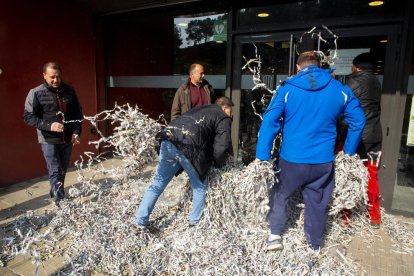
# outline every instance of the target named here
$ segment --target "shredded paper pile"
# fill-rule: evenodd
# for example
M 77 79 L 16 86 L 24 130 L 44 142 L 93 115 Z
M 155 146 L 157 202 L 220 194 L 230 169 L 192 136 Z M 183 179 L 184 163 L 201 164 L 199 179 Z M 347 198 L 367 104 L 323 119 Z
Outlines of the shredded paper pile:
M 46 259 L 58 256 L 65 257 L 65 265 L 59 273 L 63 275 L 82 275 L 97 271 L 109 275 L 329 275 L 355 275 L 361 273 L 361 268 L 345 253 L 352 236 L 358 233 L 370 233 L 366 209 L 366 169 L 358 157 L 339 154 L 336 159 L 336 184 L 330 208 L 325 240 L 322 250 L 318 254 L 308 249 L 303 229 L 303 217 L 304 205 L 300 193 L 296 194 L 290 202 L 288 223 L 283 239 L 285 249 L 280 252 L 265 252 L 265 241 L 268 235 L 266 216 L 268 211 L 268 194 L 272 185 L 278 185 L 273 162 L 253 162 L 246 166 L 234 160 L 229 160 L 223 168 L 210 170 L 207 202 L 203 218 L 196 227 L 188 227 L 188 216 L 191 205 L 191 186 L 185 173 L 174 178 L 158 202 L 151 217 L 148 229 L 142 230 L 134 226 L 135 212 L 146 189 L 151 183 L 152 172 L 144 169 L 149 165 L 154 165 L 157 159 L 155 135 L 162 125 L 140 112 L 137 107 L 117 106 L 112 110 L 85 119 L 94 125 L 103 120 L 109 120 L 114 128 L 113 135 L 106 138 L 102 135 L 94 144 L 106 147 L 121 164 L 113 167 L 105 166 L 104 155 L 98 156 L 88 153 L 77 163 L 80 185 L 73 186 L 68 192 L 70 198 L 63 201 L 62 206 L 55 214 L 34 215 L 30 212 L 7 225 L 14 230 L 18 237 L 3 240 L 3 259 L 23 253 L 29 254 L 39 268 Z M 413 225 L 403 225 L 390 215 L 383 214 L 383 226 L 395 238 L 396 250 L 409 254 L 414 254 Z M 344 224 L 340 214 L 343 208 L 354 210 L 349 224 Z M 404 239 L 394 233 L 401 233 L 401 226 L 405 232 Z

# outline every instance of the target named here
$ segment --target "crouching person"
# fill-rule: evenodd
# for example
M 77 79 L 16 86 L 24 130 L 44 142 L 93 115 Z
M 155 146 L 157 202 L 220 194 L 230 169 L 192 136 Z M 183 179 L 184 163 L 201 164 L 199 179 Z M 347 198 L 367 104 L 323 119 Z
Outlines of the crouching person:
M 202 215 L 205 204 L 205 200 L 208 183 L 207 177 L 209 168 L 214 164 L 216 166 L 221 166 L 225 163 L 228 154 L 232 154 L 231 137 L 231 118 L 233 102 L 228 97 L 222 97 L 216 100 L 215 104 L 202 106 L 190 110 L 173 121 L 163 131 L 159 160 L 156 174 L 152 183 L 144 195 L 138 208 L 136 214 L 136 223 L 141 229 L 146 226 L 158 198 L 179 169 L 183 168 L 190 178 L 193 192 L 192 209 L 189 218 L 190 227 L 196 225 L 199 221 Z

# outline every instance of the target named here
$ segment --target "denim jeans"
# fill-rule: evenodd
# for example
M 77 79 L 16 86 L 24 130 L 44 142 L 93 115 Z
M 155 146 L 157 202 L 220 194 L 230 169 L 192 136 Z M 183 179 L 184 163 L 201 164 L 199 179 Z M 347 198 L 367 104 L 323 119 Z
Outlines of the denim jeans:
M 55 198 L 56 202 L 58 202 L 63 199 L 65 195 L 64 186 L 65 177 L 66 173 L 69 163 L 72 150 L 72 144 L 73 143 L 69 142 L 64 144 L 41 144 L 42 151 L 47 164 L 48 171 L 50 184 L 51 188 L 50 195 Z
M 142 198 L 140 205 L 136 212 L 136 224 L 143 225 L 147 224 L 150 215 L 159 197 L 181 166 L 185 170 L 189 177 L 192 185 L 193 194 L 192 207 L 189 217 L 190 224 L 194 225 L 198 223 L 202 215 L 205 204 L 205 200 L 208 182 L 207 178 L 203 181 L 201 181 L 198 173 L 190 162 L 171 142 L 164 140 L 161 144 L 159 162 L 156 174 L 152 183 Z

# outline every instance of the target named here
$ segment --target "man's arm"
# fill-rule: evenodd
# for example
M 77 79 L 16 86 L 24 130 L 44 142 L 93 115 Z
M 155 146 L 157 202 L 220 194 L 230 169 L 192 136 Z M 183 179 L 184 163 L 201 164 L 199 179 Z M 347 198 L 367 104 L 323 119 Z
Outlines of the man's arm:
M 362 90 L 360 86 L 361 86 L 360 82 L 354 80 L 353 78 L 349 77 L 347 78 L 346 79 L 345 84 L 348 86 L 356 97 L 359 98 L 361 97 Z
M 175 94 L 171 110 L 171 121 L 172 121 L 177 118 L 177 117 L 181 115 L 181 108 L 180 95 L 179 90 L 180 92 L 181 88 L 178 88 Z
M 35 91 L 34 90 L 30 90 L 28 94 L 25 102 L 24 115 L 23 117 L 26 124 L 40 130 L 49 131 L 59 131 L 57 130 L 61 128 L 55 124 L 60 124 L 58 123 L 53 123 L 49 120 L 45 120 L 38 116 L 42 109 L 35 95 Z M 62 128 L 63 130 L 63 126 L 62 124 Z
M 360 142 L 360 141 L 365 124 L 366 120 L 365 116 L 359 101 L 348 87 L 344 86 L 344 90 L 343 92 L 347 94 L 348 98 L 344 111 L 344 121 L 346 121 L 348 125 L 348 130 L 347 135 L 344 146 L 344 152 L 350 155 L 354 155 Z
M 213 150 L 213 156 L 216 166 L 220 167 L 220 166 L 224 165 L 228 155 L 232 153 L 231 130 L 231 119 L 227 117 L 219 122 L 217 126 L 214 139 Z

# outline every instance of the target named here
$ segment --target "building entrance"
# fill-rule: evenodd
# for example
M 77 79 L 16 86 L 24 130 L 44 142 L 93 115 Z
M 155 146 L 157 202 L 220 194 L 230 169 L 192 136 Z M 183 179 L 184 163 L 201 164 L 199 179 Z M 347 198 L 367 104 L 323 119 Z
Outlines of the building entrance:
M 393 191 L 396 181 L 397 161 L 400 156 L 399 149 L 401 139 L 399 125 L 396 121 L 395 111 L 401 104 L 396 84 L 399 72 L 398 67 L 398 39 L 401 28 L 394 26 L 340 29 L 322 27 L 296 32 L 241 35 L 235 37 L 234 62 L 232 81 L 232 98 L 235 103 L 233 130 L 233 144 L 237 158 L 247 164 L 254 160 L 258 132 L 261 122 L 261 117 L 272 97 L 274 91 L 279 83 L 295 73 L 295 61 L 299 53 L 308 50 L 319 50 L 325 53 L 330 61 L 334 62 L 329 66 L 333 71 L 335 78 L 343 82 L 351 72 L 353 58 L 362 52 L 370 52 L 375 58 L 374 71 L 382 86 L 381 109 L 381 121 L 383 129 L 383 157 L 380 172 L 381 192 L 383 199 L 383 206 L 387 209 L 391 209 L 392 201 L 401 200 Z M 411 196 L 409 200 L 413 200 L 414 196 Z

